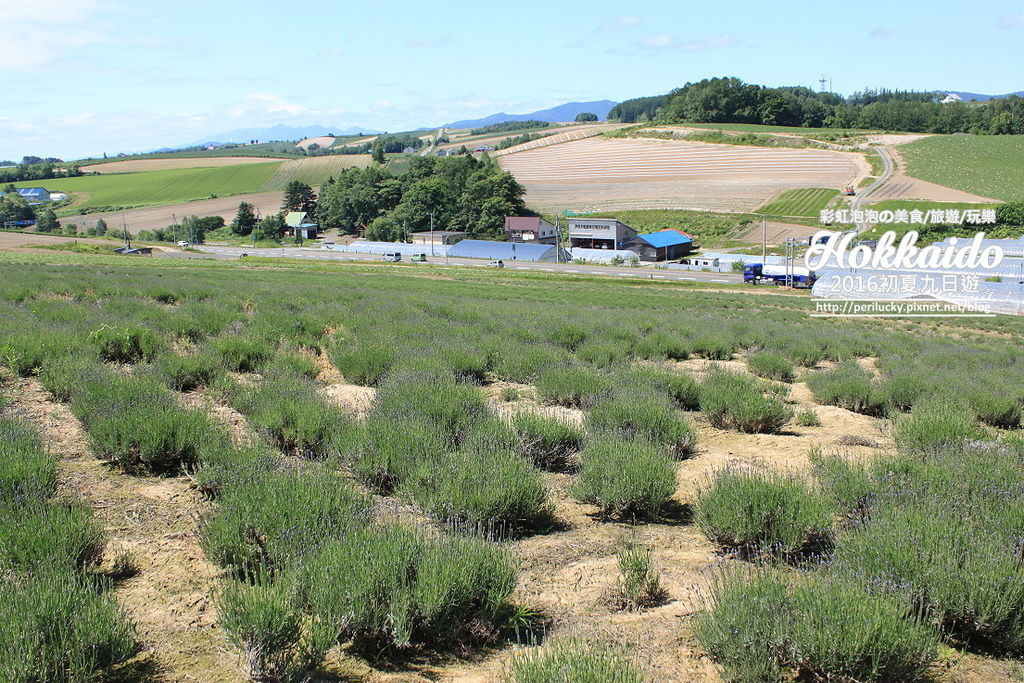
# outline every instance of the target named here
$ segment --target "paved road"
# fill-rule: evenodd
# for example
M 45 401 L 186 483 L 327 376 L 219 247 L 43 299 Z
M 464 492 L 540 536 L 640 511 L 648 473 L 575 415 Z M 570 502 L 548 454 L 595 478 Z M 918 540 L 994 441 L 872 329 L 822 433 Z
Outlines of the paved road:
M 889 181 L 894 172 L 894 165 L 886 147 L 882 145 L 877 145 L 874 148 L 878 153 L 883 163 L 883 172 L 873 183 L 862 190 L 858 191 L 856 196 L 850 205 L 851 211 L 861 210 L 863 201 Z M 875 226 L 865 223 L 858 223 L 856 227 L 858 234 L 869 230 Z
M 650 267 L 640 268 L 506 261 L 506 269 L 525 271 L 554 272 L 624 278 L 670 281 L 686 281 L 725 284 L 742 284 L 742 276 L 737 274 L 694 271 L 657 270 Z M 346 253 L 309 248 L 293 247 L 262 249 L 248 249 L 240 247 L 223 247 L 203 245 L 194 248 L 218 258 L 228 259 L 239 258 L 243 252 L 252 256 L 306 259 L 312 262 L 329 260 L 343 261 L 383 262 L 380 255 Z M 430 257 L 430 263 L 467 267 L 486 267 L 487 261 L 479 259 L 461 258 Z M 169 251 L 161 255 L 171 256 Z M 178 252 L 183 256 L 189 252 Z

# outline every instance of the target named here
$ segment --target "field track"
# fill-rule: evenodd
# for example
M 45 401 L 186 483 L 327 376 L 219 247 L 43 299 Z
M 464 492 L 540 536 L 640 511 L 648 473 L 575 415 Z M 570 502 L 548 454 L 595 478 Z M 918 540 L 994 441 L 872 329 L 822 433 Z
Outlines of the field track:
M 80 168 L 85 173 L 97 172 L 103 174 L 168 170 L 174 169 L 205 168 L 228 166 L 243 164 L 263 163 L 278 160 L 270 157 L 190 157 L 186 158 L 170 158 L 136 159 L 84 166 Z
M 538 208 L 550 210 L 601 210 L 635 208 L 669 208 L 723 211 L 749 211 L 777 193 L 789 189 L 812 187 L 840 188 L 866 173 L 866 166 L 857 155 L 815 150 L 746 147 L 731 145 L 713 145 L 675 141 L 589 138 L 583 140 L 533 149 L 500 157 L 500 164 L 527 187 L 527 202 Z

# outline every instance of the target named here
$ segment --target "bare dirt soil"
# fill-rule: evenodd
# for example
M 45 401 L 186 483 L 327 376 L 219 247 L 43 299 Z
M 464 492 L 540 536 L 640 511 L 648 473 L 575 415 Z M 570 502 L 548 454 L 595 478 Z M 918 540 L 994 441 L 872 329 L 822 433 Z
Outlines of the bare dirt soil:
M 236 655 L 217 625 L 214 598 L 221 572 L 206 560 L 198 544 L 197 521 L 207 506 L 186 477 L 146 477 L 124 474 L 95 458 L 89 450 L 87 434 L 65 405 L 54 402 L 35 379 L 13 379 L 11 414 L 32 423 L 41 433 L 49 449 L 60 457 L 59 495 L 80 500 L 92 508 L 109 538 L 104 560 L 108 566 L 119 552 L 129 552 L 139 573 L 116 584 L 114 594 L 136 626 L 145 651 L 137 659 L 145 681 L 198 681 L 224 683 L 243 681 L 235 665 Z
M 96 164 L 81 167 L 82 171 L 89 173 L 96 172 L 102 174 L 196 168 L 220 167 L 243 164 L 264 163 L 278 159 L 267 157 L 190 157 L 188 158 L 169 158 L 137 159 Z
M 614 209 L 682 209 L 748 212 L 782 190 L 807 187 L 843 187 L 866 175 L 866 164 L 861 155 L 833 151 L 717 145 L 672 140 L 591 138 L 533 149 L 499 157 L 499 163 L 527 188 L 527 203 L 539 209 L 586 211 Z
M 283 191 L 246 194 L 153 207 L 149 207 L 113 212 L 94 213 L 78 216 L 67 216 L 60 219 L 62 224 L 75 223 L 82 230 L 95 224 L 98 219 L 103 218 L 111 230 L 120 230 L 122 225 L 126 224 L 130 233 L 136 234 L 140 231 L 164 228 L 173 223 L 174 216 L 179 220 L 188 216 L 204 217 L 217 215 L 229 222 L 233 219 L 241 202 L 251 203 L 263 216 L 280 211 L 284 195 Z

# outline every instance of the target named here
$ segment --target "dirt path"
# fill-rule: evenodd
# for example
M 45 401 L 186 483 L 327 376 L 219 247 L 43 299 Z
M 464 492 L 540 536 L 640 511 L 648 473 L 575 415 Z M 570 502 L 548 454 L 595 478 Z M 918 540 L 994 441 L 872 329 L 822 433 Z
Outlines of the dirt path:
M 13 385 L 11 413 L 33 424 L 42 434 L 48 447 L 60 457 L 59 494 L 86 502 L 94 511 L 109 537 L 104 559 L 108 565 L 119 552 L 130 552 L 139 573 L 119 583 L 113 591 L 137 628 L 144 650 L 142 659 L 150 662 L 143 681 L 194 681 L 224 683 L 244 681 L 236 669 L 233 651 L 217 625 L 213 597 L 221 571 L 206 561 L 198 544 L 197 519 L 207 506 L 184 477 L 165 478 L 130 476 L 108 466 L 90 454 L 86 432 L 65 405 L 54 402 L 35 379 L 15 379 Z

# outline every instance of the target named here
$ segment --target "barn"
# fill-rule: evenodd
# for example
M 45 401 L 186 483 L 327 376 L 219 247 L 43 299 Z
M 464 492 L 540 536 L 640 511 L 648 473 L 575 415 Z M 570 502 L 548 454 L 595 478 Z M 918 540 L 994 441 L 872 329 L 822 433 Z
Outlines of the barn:
M 679 230 L 667 229 L 656 232 L 638 235 L 626 244 L 625 248 L 637 254 L 642 261 L 660 261 L 681 259 L 693 250 L 693 239 Z

